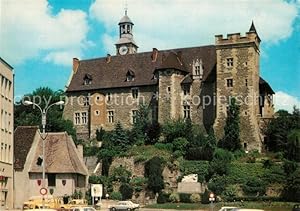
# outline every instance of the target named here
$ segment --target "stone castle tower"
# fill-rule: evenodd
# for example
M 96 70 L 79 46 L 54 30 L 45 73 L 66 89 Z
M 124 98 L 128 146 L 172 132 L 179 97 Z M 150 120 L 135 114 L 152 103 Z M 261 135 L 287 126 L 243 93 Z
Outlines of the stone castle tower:
M 216 72 L 216 97 L 217 101 L 216 106 L 216 119 L 214 125 L 215 132 L 218 139 L 222 138 L 224 134 L 224 129 L 230 97 L 236 98 L 237 102 L 240 106 L 240 132 L 241 144 L 245 150 L 260 149 L 262 144 L 260 136 L 259 121 L 259 84 L 260 80 L 259 61 L 260 49 L 259 51 L 260 39 L 252 22 L 249 32 L 247 32 L 245 37 L 240 36 L 240 33 L 228 34 L 226 39 L 221 35 L 216 35 L 215 39 L 217 63 Z

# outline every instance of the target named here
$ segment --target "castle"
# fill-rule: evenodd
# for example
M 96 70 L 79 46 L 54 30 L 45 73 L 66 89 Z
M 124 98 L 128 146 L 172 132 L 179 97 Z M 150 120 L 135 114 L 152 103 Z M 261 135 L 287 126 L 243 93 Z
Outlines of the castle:
M 73 59 L 73 72 L 66 91 L 68 98 L 64 111 L 64 117 L 73 121 L 79 138 L 86 139 L 95 137 L 96 130 L 102 128 L 106 130 L 112 130 L 118 121 L 126 128 L 133 127 L 140 104 L 147 105 L 151 111 L 151 120 L 163 123 L 171 119 L 190 118 L 192 122 L 207 130 L 212 126 L 218 139 L 222 139 L 229 101 L 231 97 L 235 97 L 240 106 L 240 131 L 241 143 L 245 150 L 262 150 L 264 138 L 263 131 L 263 126 L 273 115 L 273 109 L 272 96 L 274 92 L 267 82 L 260 77 L 259 63 L 260 53 L 260 39 L 253 23 L 244 37 L 240 33 L 228 34 L 226 38 L 221 35 L 215 35 L 215 45 L 165 50 L 159 50 L 155 48 L 150 52 L 137 53 L 138 47 L 133 38 L 133 23 L 125 11 L 125 16 L 119 21 L 119 39 L 116 44 L 116 56 L 108 55 L 102 58 L 83 60 Z

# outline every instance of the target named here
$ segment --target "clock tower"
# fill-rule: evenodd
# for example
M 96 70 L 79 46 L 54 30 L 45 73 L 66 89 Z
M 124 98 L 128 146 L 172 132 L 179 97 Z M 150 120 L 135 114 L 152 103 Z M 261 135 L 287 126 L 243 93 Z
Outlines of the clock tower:
M 120 55 L 133 54 L 137 52 L 138 47 L 135 42 L 133 38 L 133 34 L 132 31 L 134 23 L 133 25 L 133 23 L 127 15 L 127 10 L 125 10 L 125 14 L 118 24 L 119 26 L 119 39 L 117 43 L 114 45 L 116 45 L 117 55 Z

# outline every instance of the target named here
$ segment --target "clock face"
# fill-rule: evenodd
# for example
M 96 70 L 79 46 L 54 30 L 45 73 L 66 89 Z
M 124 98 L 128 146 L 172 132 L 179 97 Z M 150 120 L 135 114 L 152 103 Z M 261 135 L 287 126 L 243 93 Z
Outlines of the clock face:
M 127 54 L 128 50 L 128 47 L 126 46 L 122 46 L 119 48 L 119 52 L 122 56 L 123 55 Z

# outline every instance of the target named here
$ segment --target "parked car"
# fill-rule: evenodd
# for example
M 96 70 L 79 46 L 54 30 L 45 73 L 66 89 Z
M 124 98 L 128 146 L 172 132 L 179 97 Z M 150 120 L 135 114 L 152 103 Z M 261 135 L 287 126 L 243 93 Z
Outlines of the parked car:
M 96 209 L 92 207 L 74 207 L 70 210 L 73 211 L 96 211 Z
M 136 204 L 130 201 L 119 201 L 117 204 L 109 206 L 109 210 L 114 211 L 119 210 L 123 210 L 130 211 L 135 210 L 139 208 L 139 204 Z
M 222 208 L 218 210 L 220 211 L 232 211 L 236 208 L 238 207 L 230 207 L 226 206 L 228 207 L 220 207 Z
M 296 204 L 296 206 L 295 204 L 292 210 L 293 211 L 300 211 L 300 204 Z
M 263 211 L 265 210 L 259 209 L 254 209 L 240 208 L 236 208 L 232 210 L 235 211 Z

